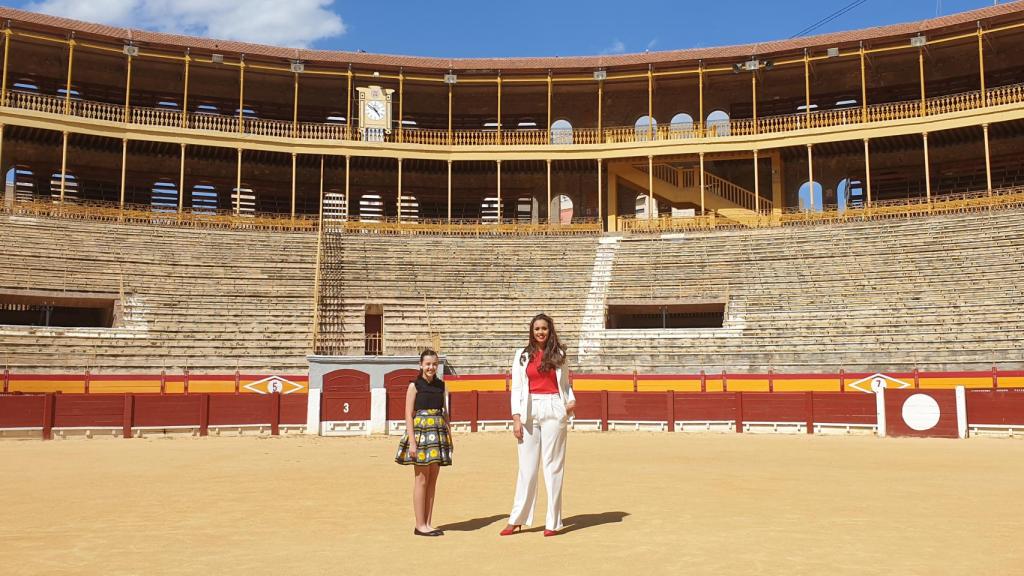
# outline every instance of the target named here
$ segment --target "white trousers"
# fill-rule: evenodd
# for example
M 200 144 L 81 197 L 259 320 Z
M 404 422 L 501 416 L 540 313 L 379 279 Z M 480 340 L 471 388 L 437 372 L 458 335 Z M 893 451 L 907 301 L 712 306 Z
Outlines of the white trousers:
M 562 530 L 561 504 L 562 486 L 566 445 L 567 423 L 568 419 L 563 401 L 558 394 L 531 395 L 530 417 L 523 425 L 523 439 L 518 445 L 519 469 L 513 507 L 509 519 L 509 525 L 533 525 L 533 515 L 536 501 L 538 466 L 543 459 L 543 470 L 548 499 L 545 528 L 549 530 Z

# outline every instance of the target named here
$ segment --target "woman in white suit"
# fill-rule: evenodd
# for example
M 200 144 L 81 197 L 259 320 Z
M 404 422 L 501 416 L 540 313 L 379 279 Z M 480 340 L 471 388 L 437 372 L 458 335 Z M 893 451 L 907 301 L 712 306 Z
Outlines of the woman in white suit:
M 503 536 L 515 533 L 524 524 L 532 524 L 536 499 L 538 466 L 542 461 L 548 500 L 544 536 L 555 536 L 562 528 L 561 499 L 567 428 L 567 422 L 575 406 L 575 399 L 565 366 L 566 357 L 565 348 L 559 341 L 553 320 L 545 314 L 539 314 L 530 321 L 529 346 L 516 351 L 511 368 L 511 411 L 513 422 L 513 432 L 518 442 L 519 469 L 513 507 L 506 528 L 500 532 Z

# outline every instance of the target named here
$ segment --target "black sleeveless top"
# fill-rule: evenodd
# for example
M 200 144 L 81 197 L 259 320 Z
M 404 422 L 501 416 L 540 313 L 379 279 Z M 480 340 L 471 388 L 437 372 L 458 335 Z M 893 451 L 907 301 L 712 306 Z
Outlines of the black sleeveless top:
M 414 405 L 414 410 L 440 409 L 444 409 L 444 403 L 445 383 L 439 378 L 435 377 L 432 382 L 428 382 L 421 376 L 414 381 L 417 392 Z

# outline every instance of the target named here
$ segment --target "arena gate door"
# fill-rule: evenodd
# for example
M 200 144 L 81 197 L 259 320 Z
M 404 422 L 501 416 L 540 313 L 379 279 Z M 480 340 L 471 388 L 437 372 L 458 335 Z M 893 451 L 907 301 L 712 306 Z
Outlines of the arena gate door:
M 323 390 L 320 409 L 321 419 L 320 432 L 323 436 L 362 434 L 368 433 L 371 413 L 370 375 L 360 371 L 348 369 L 341 369 L 326 374 L 323 378 Z
M 418 377 L 419 371 L 415 369 L 399 369 L 387 373 L 384 377 L 384 384 L 386 391 L 386 399 L 387 429 L 389 434 L 402 434 L 405 430 L 405 412 L 406 396 L 409 384 Z

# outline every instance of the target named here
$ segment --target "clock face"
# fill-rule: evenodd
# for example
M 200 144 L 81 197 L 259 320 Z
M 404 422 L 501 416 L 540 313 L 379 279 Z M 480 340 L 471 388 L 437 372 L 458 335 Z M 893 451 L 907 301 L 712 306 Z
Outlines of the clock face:
M 377 101 L 368 101 L 365 105 L 365 115 L 368 120 L 379 121 L 384 119 L 385 115 L 385 106 L 383 102 Z

